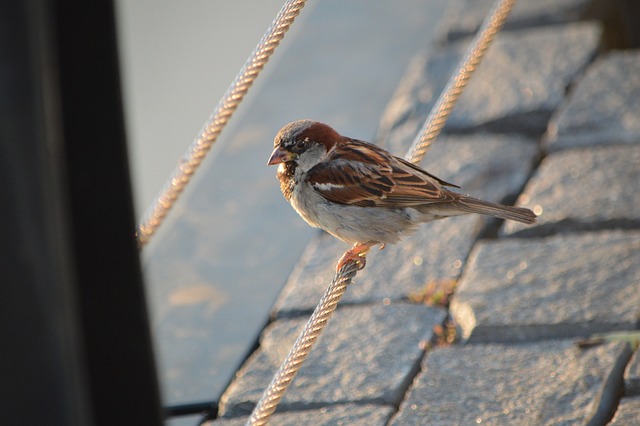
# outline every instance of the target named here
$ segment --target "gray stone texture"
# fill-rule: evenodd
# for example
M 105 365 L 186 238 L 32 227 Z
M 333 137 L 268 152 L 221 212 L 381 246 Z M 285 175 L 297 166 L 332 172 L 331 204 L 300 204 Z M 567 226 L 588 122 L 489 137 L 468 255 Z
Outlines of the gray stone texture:
M 631 353 L 627 343 L 610 343 L 586 349 L 580 349 L 571 341 L 562 340 L 516 345 L 477 345 L 455 346 L 435 350 L 427 355 L 422 371 L 390 425 L 469 425 L 473 424 L 506 425 L 537 425 L 604 424 L 615 405 L 625 363 Z
M 512 222 L 504 224 L 504 235 L 548 235 L 556 232 L 621 227 L 637 227 L 640 223 L 640 146 L 611 146 L 579 150 L 570 150 L 555 153 L 544 159 L 529 182 L 519 199 L 519 203 L 541 214 L 536 225 L 524 227 Z
M 447 219 L 423 225 L 417 233 L 398 244 L 387 246 L 382 252 L 375 249 L 369 254 L 366 268 L 359 273 L 345 295 L 343 303 L 379 302 L 385 299 L 398 300 L 420 291 L 429 281 L 456 280 L 473 243 L 485 224 L 494 222 L 488 222 L 478 216 Z M 439 177 L 462 186 L 461 191 L 492 201 L 511 201 L 524 185 L 537 156 L 537 145 L 530 139 L 512 135 L 446 136 L 436 141 L 423 163 L 424 168 Z M 277 314 L 312 310 L 333 277 L 334 265 L 348 246 L 330 236 L 320 234 L 308 246 L 276 304 Z
M 472 341 L 527 341 L 548 338 L 587 336 L 598 332 L 636 329 L 640 316 L 640 231 L 605 231 L 573 235 L 562 235 L 541 239 L 485 241 L 477 245 L 471 255 L 450 307 L 451 313 L 462 329 L 464 337 Z
M 371 405 L 338 404 L 328 407 L 324 407 L 317 409 L 280 413 L 276 412 L 271 419 L 270 424 L 281 426 L 299 426 L 303 425 L 324 426 L 384 426 L 395 411 L 394 407 L 382 405 Z M 206 423 L 202 426 L 245 426 L 248 417 L 240 417 L 231 419 L 220 419 L 213 422 Z
M 567 87 L 595 55 L 598 47 L 601 33 L 599 25 L 592 23 L 576 23 L 517 32 L 499 34 L 461 96 L 448 121 L 444 131 L 453 132 L 468 132 L 472 129 L 482 128 L 504 132 L 523 132 L 537 136 L 543 133 L 551 115 L 564 98 Z M 415 137 L 415 130 L 421 126 L 455 68 L 467 45 L 459 43 L 445 49 L 419 57 L 413 60 L 383 116 L 379 132 L 380 138 L 404 139 Z
M 625 375 L 625 396 L 640 396 L 640 351 L 636 350 L 633 355 L 626 370 Z
M 548 141 L 547 146 L 551 150 L 607 144 L 640 144 L 640 49 L 630 51 L 615 51 L 602 55 L 587 71 L 584 77 L 580 79 L 568 98 L 550 123 L 547 137 Z
M 623 426 L 635 426 L 640 425 L 640 396 L 629 398 L 623 398 L 620 402 L 614 417 L 609 424 Z
M 502 30 L 506 31 L 550 24 L 556 25 L 575 21 L 586 15 L 587 7 L 591 4 L 591 0 L 530 0 L 516 2 L 505 23 Z M 475 34 L 495 3 L 495 0 L 460 0 L 451 1 L 441 26 L 441 37 L 445 40 L 453 40 L 463 37 L 468 37 Z
M 354 402 L 390 405 L 398 404 L 418 369 L 426 344 L 432 337 L 432 329 L 446 319 L 446 310 L 403 303 L 385 305 L 344 307 L 337 310 L 279 405 L 281 411 L 317 408 L 321 406 Z M 263 334 L 260 347 L 244 365 L 221 399 L 220 412 L 225 418 L 249 414 L 264 391 L 306 322 L 307 318 L 277 321 L 268 327 Z

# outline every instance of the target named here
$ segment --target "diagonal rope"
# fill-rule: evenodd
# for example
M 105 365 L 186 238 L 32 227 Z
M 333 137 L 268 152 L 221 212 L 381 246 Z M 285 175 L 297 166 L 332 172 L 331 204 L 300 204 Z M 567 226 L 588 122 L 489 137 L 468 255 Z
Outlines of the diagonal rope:
M 323 295 L 306 325 L 295 342 L 287 357 L 283 362 L 256 406 L 247 424 L 253 426 L 266 425 L 293 379 L 297 373 L 332 314 L 335 310 L 339 301 L 359 268 L 355 262 L 348 262 L 337 272 L 332 282 Z
M 217 139 L 222 130 L 275 50 L 306 2 L 306 0 L 287 0 L 274 20 L 218 104 L 216 108 L 204 126 L 198 138 L 192 143 L 155 202 L 151 207 L 138 227 L 137 235 L 140 247 L 144 246 L 162 223 L 166 216 Z
M 344 293 L 359 269 L 355 262 L 347 262 L 336 274 L 331 284 L 325 292 L 309 320 L 254 409 L 247 422 L 247 426 L 266 425 L 277 406 L 311 350 L 313 345 L 320 335 Z M 516 0 L 497 0 L 472 42 L 470 47 L 460 64 L 457 73 L 451 78 L 408 152 L 406 158 L 417 164 L 422 160 L 431 143 L 442 129 L 454 105 L 493 39 L 502 26 Z
M 497 0 L 483 22 L 458 66 L 458 70 L 449 81 L 431 111 L 418 135 L 409 149 L 405 158 L 415 164 L 419 164 L 435 139 L 443 128 L 461 93 L 479 64 L 495 36 L 499 32 L 516 0 Z

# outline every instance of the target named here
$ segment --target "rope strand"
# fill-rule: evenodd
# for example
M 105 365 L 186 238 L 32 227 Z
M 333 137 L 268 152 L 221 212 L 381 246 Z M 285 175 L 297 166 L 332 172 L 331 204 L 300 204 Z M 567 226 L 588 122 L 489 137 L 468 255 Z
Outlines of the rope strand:
M 159 227 L 217 139 L 222 130 L 235 111 L 299 13 L 305 4 L 307 0 L 288 0 L 283 6 L 274 20 L 220 101 L 201 131 L 200 136 L 194 141 L 185 154 L 179 165 L 173 173 L 153 205 L 151 207 L 138 227 L 137 234 L 139 245 L 144 247 Z
M 339 301 L 359 269 L 359 265 L 352 261 L 345 264 L 336 274 L 332 282 L 323 295 L 306 325 L 300 334 L 289 353 L 260 399 L 246 425 L 257 426 L 266 425 L 270 417 L 275 411 L 287 388 L 296 375 L 310 352 L 313 345 L 320 335 L 335 309 Z
M 432 109 L 423 126 L 406 154 L 405 158 L 415 164 L 420 164 L 431 144 L 440 133 L 467 83 L 479 64 L 491 43 L 502 27 L 516 0 L 497 0 L 488 14 L 458 66 L 458 72 L 451 77 L 441 95 Z

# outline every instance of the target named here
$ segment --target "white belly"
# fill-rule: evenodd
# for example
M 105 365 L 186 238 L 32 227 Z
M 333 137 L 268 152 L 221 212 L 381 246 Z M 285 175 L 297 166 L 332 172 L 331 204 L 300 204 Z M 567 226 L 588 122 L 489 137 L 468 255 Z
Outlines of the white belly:
M 292 195 L 290 202 L 299 215 L 311 226 L 323 229 L 337 238 L 350 244 L 370 242 L 387 243 L 396 243 L 405 236 L 415 230 L 416 226 L 411 222 L 411 217 L 418 214 L 414 209 L 394 209 L 371 207 L 364 207 L 335 204 L 329 202 L 316 192 L 310 189 L 302 193 L 297 186 Z

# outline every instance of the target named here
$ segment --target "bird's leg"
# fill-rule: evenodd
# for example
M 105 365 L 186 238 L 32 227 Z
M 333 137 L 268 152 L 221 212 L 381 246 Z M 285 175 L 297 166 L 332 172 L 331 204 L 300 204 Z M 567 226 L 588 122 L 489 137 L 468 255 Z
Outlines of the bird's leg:
M 351 249 L 344 253 L 344 254 L 339 261 L 336 267 L 336 273 L 342 268 L 349 262 L 355 262 L 360 270 L 364 268 L 366 264 L 366 256 L 370 250 L 373 245 L 378 244 L 375 242 L 369 242 L 365 243 L 357 243 L 353 245 Z M 383 244 L 381 248 L 385 247 Z

